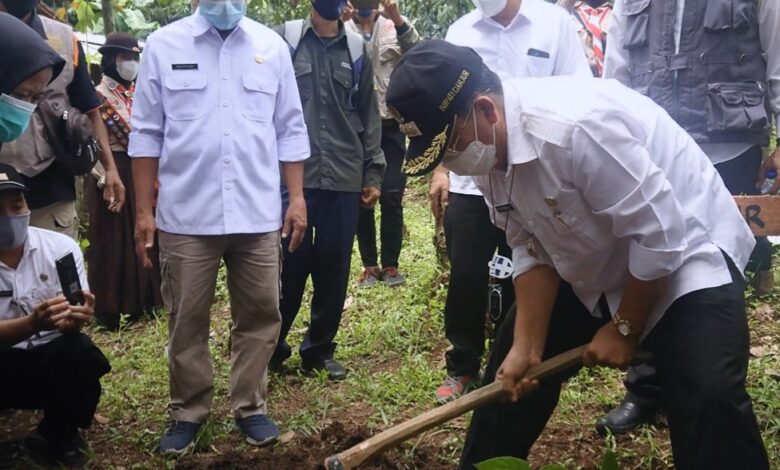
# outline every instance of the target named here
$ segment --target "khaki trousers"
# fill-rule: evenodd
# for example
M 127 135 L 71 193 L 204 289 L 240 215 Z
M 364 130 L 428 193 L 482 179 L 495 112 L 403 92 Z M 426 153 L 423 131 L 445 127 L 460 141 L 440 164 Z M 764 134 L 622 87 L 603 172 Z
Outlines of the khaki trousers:
M 78 242 L 79 221 L 76 210 L 76 205 L 75 201 L 62 201 L 37 209 L 31 210 L 30 225 L 35 227 L 54 231 L 68 236 Z
M 280 278 L 280 231 L 263 234 L 208 236 L 176 235 L 160 231 L 159 236 L 163 302 L 170 313 L 168 350 L 170 395 L 169 413 L 172 420 L 200 423 L 204 421 L 209 412 L 213 396 L 213 368 L 209 351 L 210 312 L 213 302 L 220 260 L 224 259 L 227 269 L 227 282 L 232 317 L 231 342 L 230 404 L 235 416 L 240 418 L 266 413 L 267 367 L 277 342 L 281 323 L 279 308 Z

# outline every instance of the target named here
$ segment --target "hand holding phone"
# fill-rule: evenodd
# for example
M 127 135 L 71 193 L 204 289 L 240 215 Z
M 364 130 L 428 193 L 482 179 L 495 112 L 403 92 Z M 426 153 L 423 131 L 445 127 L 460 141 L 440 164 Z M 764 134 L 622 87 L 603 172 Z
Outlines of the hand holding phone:
M 55 263 L 63 294 L 70 305 L 84 305 L 85 301 L 84 295 L 80 281 L 78 270 L 75 263 L 75 259 L 72 252 L 57 260 Z

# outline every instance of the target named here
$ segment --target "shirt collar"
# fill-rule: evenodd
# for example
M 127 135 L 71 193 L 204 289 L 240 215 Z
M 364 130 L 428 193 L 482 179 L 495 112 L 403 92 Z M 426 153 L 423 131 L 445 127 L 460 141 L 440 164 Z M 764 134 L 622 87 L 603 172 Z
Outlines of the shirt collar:
M 522 85 L 513 80 L 505 80 L 502 84 L 507 133 L 508 171 L 511 170 L 511 166 L 526 163 L 534 160 L 538 158 L 537 151 L 533 144 L 531 136 L 527 134 L 523 122 L 524 118 L 520 92 L 518 87 Z
M 216 30 L 203 16 L 199 14 L 199 9 L 191 16 L 192 20 L 192 35 L 195 37 L 200 36 L 212 29 Z M 236 27 L 240 29 L 245 30 L 246 25 L 248 21 L 249 21 L 245 15 L 240 21 Z

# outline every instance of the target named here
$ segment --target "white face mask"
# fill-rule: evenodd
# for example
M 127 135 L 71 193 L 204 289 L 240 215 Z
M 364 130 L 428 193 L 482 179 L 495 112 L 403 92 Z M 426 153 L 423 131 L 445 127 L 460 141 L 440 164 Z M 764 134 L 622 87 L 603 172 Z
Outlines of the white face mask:
M 508 0 L 472 0 L 475 5 L 485 17 L 492 17 L 500 13 L 506 6 Z
M 139 62 L 135 60 L 130 60 L 124 61 L 117 59 L 117 71 L 120 77 L 125 80 L 129 82 L 134 81 L 138 74 Z
M 476 120 L 476 113 L 471 112 L 474 114 L 474 126 L 476 139 L 467 146 L 463 151 L 459 151 L 448 149 L 443 157 L 442 164 L 448 169 L 461 176 L 472 176 L 487 175 L 495 166 L 497 162 L 496 135 L 496 125 L 492 123 L 493 140 L 493 144 L 489 145 L 485 144 L 478 140 Z

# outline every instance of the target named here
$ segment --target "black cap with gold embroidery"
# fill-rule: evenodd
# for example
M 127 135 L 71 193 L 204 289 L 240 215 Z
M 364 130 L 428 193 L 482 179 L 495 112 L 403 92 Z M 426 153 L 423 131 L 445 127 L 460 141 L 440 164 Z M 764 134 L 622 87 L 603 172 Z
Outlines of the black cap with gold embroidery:
M 448 145 L 448 141 L 457 110 L 462 109 L 475 92 L 484 69 L 483 61 L 478 54 L 471 49 L 457 46 L 441 40 L 426 40 L 415 46 L 405 54 L 391 76 L 386 98 L 389 112 L 400 122 L 400 128 L 411 141 L 406 154 L 403 170 L 409 176 L 421 176 L 433 170 L 440 162 Z

